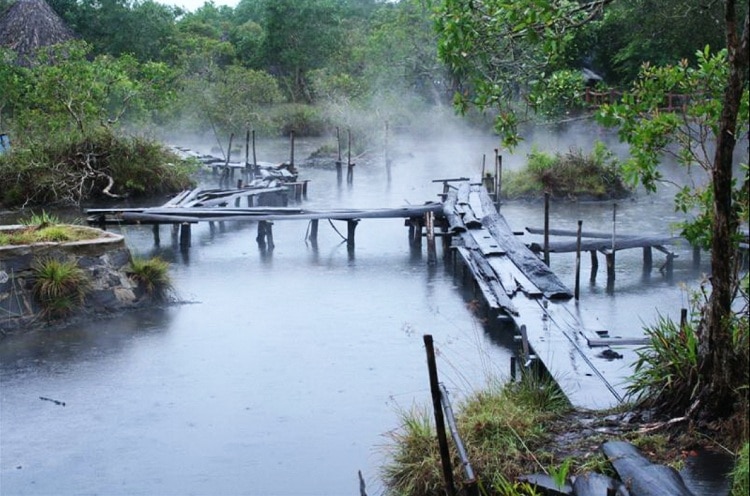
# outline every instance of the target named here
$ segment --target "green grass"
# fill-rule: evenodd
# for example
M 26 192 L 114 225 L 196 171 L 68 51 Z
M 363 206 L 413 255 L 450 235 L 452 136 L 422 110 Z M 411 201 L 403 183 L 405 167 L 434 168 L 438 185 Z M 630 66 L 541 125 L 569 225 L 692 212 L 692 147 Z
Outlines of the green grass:
M 43 310 L 43 314 L 47 317 L 52 318 L 67 316 L 82 305 L 91 285 L 90 279 L 85 270 L 79 267 L 72 261 L 63 261 L 51 258 L 36 261 L 32 267 L 34 275 L 33 293 Z
M 128 272 L 129 277 L 145 290 L 147 294 L 158 299 L 165 299 L 173 287 L 169 273 L 169 263 L 158 257 L 148 259 L 134 258 L 131 262 Z
M 520 382 L 492 386 L 488 389 L 477 392 L 463 402 L 457 410 L 457 424 L 473 467 L 487 494 L 533 494 L 527 485 L 508 482 L 519 475 L 546 470 L 534 453 L 549 439 L 544 426 L 571 408 L 567 400 L 552 379 L 541 379 L 533 374 L 525 374 Z M 384 466 L 382 473 L 388 494 L 416 496 L 442 494 L 443 481 L 435 430 L 428 409 L 401 412 L 401 427 L 390 433 L 390 442 L 388 446 L 389 462 Z M 461 466 L 451 441 L 453 467 Z M 459 486 L 461 478 L 459 469 L 455 468 L 456 480 Z
M 746 496 L 750 493 L 749 466 L 750 462 L 749 449 L 750 444 L 746 441 L 739 453 L 735 463 L 735 466 L 731 474 L 733 482 L 731 493 L 731 496 Z

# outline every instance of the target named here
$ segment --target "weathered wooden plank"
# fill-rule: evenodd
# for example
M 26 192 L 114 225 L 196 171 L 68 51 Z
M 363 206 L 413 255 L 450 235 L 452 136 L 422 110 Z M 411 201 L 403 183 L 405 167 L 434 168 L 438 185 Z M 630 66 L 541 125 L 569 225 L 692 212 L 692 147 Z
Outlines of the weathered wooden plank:
M 475 229 L 470 231 L 470 234 L 477 244 L 478 247 L 482 254 L 487 257 L 494 255 L 501 255 L 505 253 L 492 236 L 490 232 L 485 229 Z
M 516 237 L 504 217 L 494 210 L 494 202 L 482 188 L 479 193 L 484 209 L 487 214 L 482 220 L 482 224 L 489 230 L 512 261 L 547 298 L 554 299 L 567 299 L 572 298 L 573 294 L 542 261 L 521 242 Z
M 487 260 L 495 272 L 498 276 L 506 290 L 511 289 L 513 295 L 519 290 L 531 298 L 538 298 L 543 296 L 543 292 L 507 257 L 492 257 Z

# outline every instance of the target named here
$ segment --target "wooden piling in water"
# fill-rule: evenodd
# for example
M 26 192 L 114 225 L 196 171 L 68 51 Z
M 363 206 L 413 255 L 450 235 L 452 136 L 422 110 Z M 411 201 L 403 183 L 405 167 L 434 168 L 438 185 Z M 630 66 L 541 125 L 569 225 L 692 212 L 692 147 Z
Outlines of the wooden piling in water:
M 354 248 L 355 244 L 355 230 L 359 222 L 359 219 L 351 219 L 347 221 L 347 246 L 350 248 Z
M 582 220 L 578 220 L 577 241 L 576 257 L 575 276 L 575 280 L 574 297 L 577 302 L 579 300 L 580 292 L 580 276 L 581 254 L 581 242 L 582 224 Z
M 180 224 L 180 247 L 184 249 L 191 247 L 191 224 L 187 222 L 183 222 L 185 223 Z
M 598 256 L 596 250 L 591 250 L 590 253 L 591 264 L 591 268 L 590 281 L 593 282 L 596 280 L 596 276 L 598 271 Z
M 425 225 L 426 231 L 427 243 L 428 265 L 433 265 L 437 264 L 436 247 L 434 229 L 434 212 L 427 212 L 425 215 Z
M 319 220 L 317 219 L 312 219 L 310 222 L 310 230 L 309 239 L 313 242 L 317 242 L 318 233 L 319 225 Z
M 653 257 L 652 250 L 651 246 L 644 246 L 643 249 L 643 273 L 646 274 L 651 272 L 653 265 Z
M 154 245 L 159 246 L 160 244 L 160 224 L 156 223 L 155 223 L 152 228 L 154 240 Z
M 348 136 L 348 148 L 347 171 L 347 184 L 353 184 L 353 169 L 355 164 L 351 160 L 351 149 L 352 143 L 351 134 L 351 130 L 347 130 Z
M 545 265 L 550 266 L 549 245 L 549 193 L 545 191 L 544 198 L 544 242 L 543 251 L 544 261 Z

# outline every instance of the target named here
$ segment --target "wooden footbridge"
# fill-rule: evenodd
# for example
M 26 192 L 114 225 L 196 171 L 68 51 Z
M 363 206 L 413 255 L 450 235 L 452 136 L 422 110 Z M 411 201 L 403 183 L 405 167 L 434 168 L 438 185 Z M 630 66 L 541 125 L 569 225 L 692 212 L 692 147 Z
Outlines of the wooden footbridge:
M 180 229 L 182 248 L 190 247 L 190 225 L 201 222 L 254 221 L 258 223 L 258 245 L 263 248 L 273 247 L 272 227 L 274 222 L 305 219 L 311 222 L 308 239 L 315 241 L 319 219 L 347 221 L 347 245 L 353 249 L 355 229 L 360 220 L 378 218 L 403 218 L 409 229 L 409 240 L 418 245 L 425 236 L 428 241 L 428 261 L 435 262 L 435 237 L 442 237 L 445 255 L 452 254 L 455 267 L 471 275 L 472 283 L 498 326 L 512 323 L 521 345 L 521 364 L 526 367 L 537 364 L 551 374 L 574 406 L 589 409 L 605 409 L 623 402 L 625 381 L 635 357 L 635 347 L 643 344 L 645 340 L 622 338 L 605 330 L 587 328 L 573 292 L 562 283 L 533 249 L 521 242 L 495 207 L 494 201 L 482 185 L 471 183 L 465 178 L 438 180 L 444 184 L 440 201 L 394 208 L 312 210 L 299 207 L 255 205 L 257 192 L 242 188 L 230 190 L 194 190 L 182 193 L 160 207 L 87 209 L 89 223 L 104 226 L 111 224 L 153 224 L 157 244 L 159 224 L 168 224 Z M 631 240 L 629 247 L 651 246 L 656 237 L 640 243 Z M 600 249 L 587 244 L 586 249 Z M 251 206 L 241 207 L 244 200 Z

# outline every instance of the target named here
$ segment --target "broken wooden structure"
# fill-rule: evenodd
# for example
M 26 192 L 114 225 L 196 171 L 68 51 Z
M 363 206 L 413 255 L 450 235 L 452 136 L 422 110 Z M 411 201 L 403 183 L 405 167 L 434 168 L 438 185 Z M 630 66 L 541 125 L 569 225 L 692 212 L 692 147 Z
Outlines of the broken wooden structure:
M 452 247 L 456 267 L 462 268 L 464 276 L 470 275 L 477 295 L 482 297 L 491 320 L 513 323 L 523 350 L 520 362 L 525 365 L 537 364 L 552 376 L 574 406 L 587 409 L 606 409 L 623 402 L 625 377 L 631 373 L 629 366 L 615 367 L 601 365 L 627 354 L 629 360 L 635 357 L 634 347 L 645 343 L 644 339 L 625 338 L 585 327 L 572 293 L 533 251 L 517 238 L 504 218 L 497 211 L 493 200 L 483 185 L 456 180 L 444 189 L 444 231 L 452 236 Z

